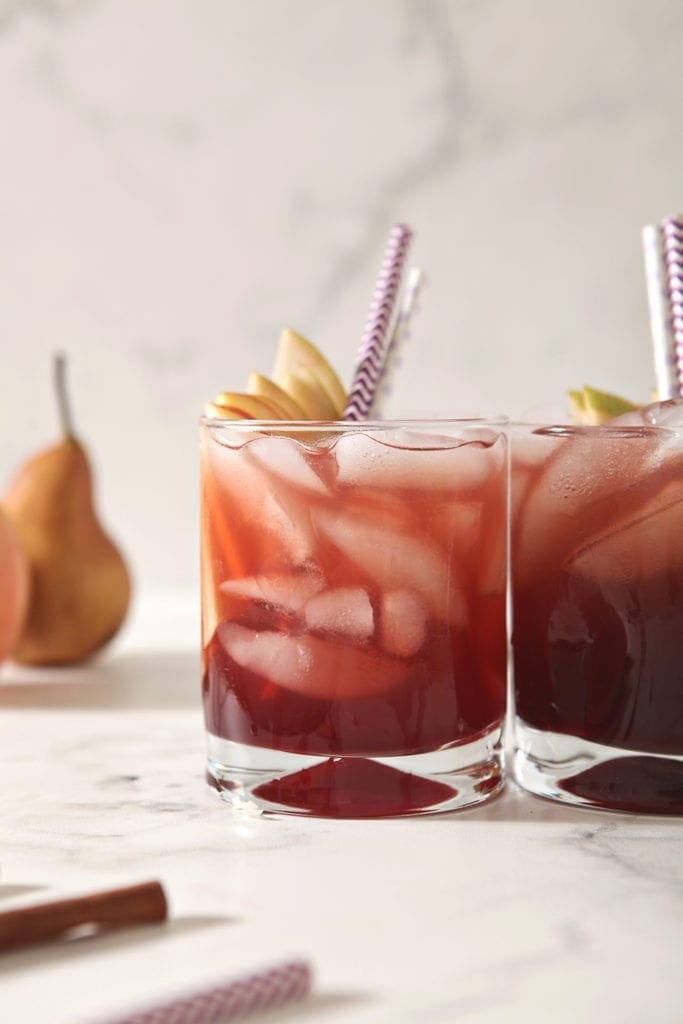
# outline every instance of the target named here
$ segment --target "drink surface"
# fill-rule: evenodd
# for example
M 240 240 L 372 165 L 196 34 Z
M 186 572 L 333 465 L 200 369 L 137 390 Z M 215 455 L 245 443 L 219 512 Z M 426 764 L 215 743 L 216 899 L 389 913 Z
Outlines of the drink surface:
M 512 437 L 512 510 L 513 657 L 517 716 L 533 728 L 572 735 L 600 744 L 655 754 L 683 755 L 683 435 L 680 430 L 635 425 L 628 427 L 520 429 Z
M 346 430 L 315 433 L 314 427 L 299 437 L 205 427 L 202 444 L 203 695 L 207 729 L 211 734 L 234 742 L 301 754 L 383 756 L 423 753 L 472 740 L 501 722 L 505 711 L 506 441 L 499 433 L 484 429 L 437 437 L 412 430 Z

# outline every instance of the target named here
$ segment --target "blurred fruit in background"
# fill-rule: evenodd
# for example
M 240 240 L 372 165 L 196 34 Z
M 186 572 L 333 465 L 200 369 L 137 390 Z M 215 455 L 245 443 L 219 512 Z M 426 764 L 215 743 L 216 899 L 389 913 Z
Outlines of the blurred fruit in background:
M 0 511 L 0 662 L 4 659 L 12 648 L 23 626 L 28 607 L 29 589 L 29 571 L 25 556 L 17 538 L 6 516 Z
M 30 568 L 31 593 L 24 625 L 11 649 L 12 658 L 18 662 L 42 665 L 70 664 L 84 659 L 99 649 L 116 634 L 123 622 L 129 605 L 131 588 L 129 573 L 120 551 L 101 526 L 94 504 L 92 471 L 87 453 L 74 434 L 65 384 L 65 359 L 59 355 L 55 362 L 55 382 L 63 434 L 59 442 L 30 458 L 16 473 L 3 498 L 3 508 L 18 538 Z

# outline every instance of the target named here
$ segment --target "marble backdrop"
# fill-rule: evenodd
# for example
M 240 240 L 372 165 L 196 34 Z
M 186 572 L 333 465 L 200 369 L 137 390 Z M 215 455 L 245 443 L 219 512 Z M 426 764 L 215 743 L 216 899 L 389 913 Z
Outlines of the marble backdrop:
M 269 372 L 279 327 L 287 322 L 316 340 L 348 375 L 387 230 L 394 219 L 408 219 L 418 232 L 413 257 L 431 276 L 418 331 L 396 384 L 393 410 L 521 410 L 560 398 L 568 386 L 591 382 L 645 399 L 653 382 L 639 238 L 640 225 L 683 207 L 683 134 L 681 130 L 683 4 L 671 0 L 297 0 L 0 0 L 0 478 L 23 454 L 56 433 L 48 363 L 55 348 L 68 350 L 78 426 L 98 458 L 100 499 L 108 521 L 130 554 L 141 587 L 150 591 L 192 587 L 196 573 L 196 418 L 204 400 L 219 388 L 242 388 L 251 367 Z

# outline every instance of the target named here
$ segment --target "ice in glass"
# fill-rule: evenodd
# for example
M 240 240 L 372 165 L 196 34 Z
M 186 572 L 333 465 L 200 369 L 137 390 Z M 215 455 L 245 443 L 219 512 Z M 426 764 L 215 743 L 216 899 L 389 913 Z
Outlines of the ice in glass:
M 264 808 L 336 816 L 378 816 L 448 809 L 484 800 L 501 786 L 500 733 L 505 712 L 506 464 L 506 439 L 500 423 L 461 422 L 289 424 L 204 420 L 201 427 L 203 631 L 203 693 L 211 779 L 230 799 Z
M 672 813 L 683 813 L 683 408 L 674 404 L 631 414 L 600 427 L 515 427 L 512 433 L 512 629 L 515 712 L 515 767 L 518 779 L 532 791 L 563 800 L 618 809 Z

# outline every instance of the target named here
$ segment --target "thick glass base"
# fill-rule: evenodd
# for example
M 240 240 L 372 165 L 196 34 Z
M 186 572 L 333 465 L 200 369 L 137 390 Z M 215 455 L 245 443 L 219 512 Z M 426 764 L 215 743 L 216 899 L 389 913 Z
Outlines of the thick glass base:
M 289 753 L 236 743 L 208 734 L 208 779 L 224 799 L 237 808 L 256 811 L 338 818 L 368 818 L 411 815 L 451 811 L 483 802 L 498 793 L 504 784 L 500 726 L 472 742 L 429 753 L 399 757 L 334 756 L 323 758 Z
M 513 768 L 516 781 L 524 788 L 537 795 L 566 803 L 602 809 L 644 814 L 683 815 L 683 756 L 662 755 L 644 753 L 593 743 L 575 736 L 536 730 L 517 718 L 515 723 Z

